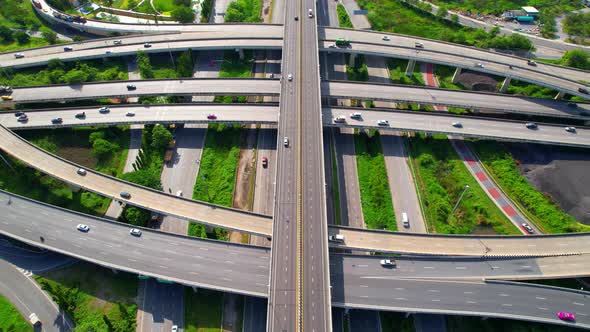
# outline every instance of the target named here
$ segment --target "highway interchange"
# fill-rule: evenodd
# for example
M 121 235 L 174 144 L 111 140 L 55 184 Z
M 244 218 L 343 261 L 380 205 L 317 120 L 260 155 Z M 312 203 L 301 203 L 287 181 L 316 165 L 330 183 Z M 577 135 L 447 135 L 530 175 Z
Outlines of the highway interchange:
M 589 305 L 587 293 L 539 286 L 487 281 L 485 279 L 529 279 L 587 275 L 588 236 L 498 238 L 417 236 L 410 245 L 395 243 L 391 239 L 408 235 L 330 227 L 329 234 L 345 234 L 346 242 L 339 247 L 411 254 L 483 256 L 479 258 L 400 258 L 395 273 L 378 265 L 378 258 L 335 255 L 328 257 L 323 164 L 322 125 L 375 128 L 377 120 L 389 119 L 391 130 L 414 131 L 581 146 L 587 146 L 590 140 L 589 130 L 580 127 L 576 134 L 565 133 L 562 126 L 541 125 L 537 131 L 526 130 L 520 122 L 377 110 L 363 111 L 362 121 L 335 125 L 333 117 L 352 111 L 345 108 L 321 108 L 320 96 L 408 102 L 582 119 L 586 119 L 590 107 L 582 103 L 574 108 L 563 102 L 485 94 L 399 86 L 320 81 L 318 50 L 398 57 L 456 66 L 526 81 L 587 98 L 577 90 L 588 73 L 550 65 L 527 66 L 523 59 L 426 40 L 427 52 L 413 48 L 416 38 L 393 35 L 389 46 L 378 33 L 317 27 L 316 18 L 308 19 L 308 7 L 316 15 L 315 1 L 303 0 L 287 3 L 284 26 L 253 26 L 245 33 L 239 25 L 202 25 L 201 32 L 124 38 L 124 46 L 118 46 L 107 56 L 133 55 L 146 41 L 155 42 L 149 52 L 174 51 L 188 49 L 283 48 L 282 79 L 167 80 L 135 81 L 13 89 L 15 103 L 161 95 L 280 95 L 280 104 L 250 106 L 247 114 L 236 105 L 160 106 L 116 106 L 106 117 L 89 108 L 84 124 L 171 123 L 207 123 L 206 115 L 215 111 L 220 122 L 278 124 L 277 191 L 273 228 L 267 216 L 226 209 L 157 192 L 90 171 L 83 178 L 75 174 L 78 166 L 37 149 L 3 127 L 0 131 L 0 148 L 26 163 L 67 182 L 127 203 L 202 223 L 274 237 L 272 250 L 192 239 L 147 231 L 135 244 L 131 242 L 125 225 L 102 221 L 12 196 L 9 202 L 4 196 L 0 200 L 12 212 L 1 217 L 0 232 L 20 240 L 113 268 L 167 279 L 178 283 L 262 297 L 269 296 L 269 330 L 331 330 L 329 305 L 373 309 L 489 316 L 563 324 L 554 315 L 560 309 L 578 313 L 577 326 L 590 328 L 584 306 Z M 81 124 L 73 115 L 79 108 L 30 112 L 30 123 L 17 124 L 12 114 L 2 115 L 0 123 L 9 128 L 48 128 L 52 118 L 63 114 L 63 127 Z M 94 58 L 106 55 L 105 48 L 111 48 L 112 40 L 81 43 L 74 52 L 65 53 L 65 60 Z M 63 51 L 50 47 L 26 57 L 29 65 L 44 64 Z M 73 225 L 86 217 L 93 231 L 80 236 Z M 334 48 L 329 45 L 342 36 L 351 38 L 351 48 Z M 37 239 L 42 224 L 49 234 L 44 244 Z M 133 193 L 129 201 L 118 197 L 123 190 Z M 111 29 L 115 26 L 97 22 L 96 29 Z M 472 68 L 472 61 L 485 61 L 485 67 Z M 204 251 L 203 257 L 189 254 L 190 249 Z M 238 283 L 228 276 L 234 274 L 246 277 Z M 455 119 L 460 119 L 464 128 L 450 126 Z M 179 31 L 173 24 L 159 31 Z M 216 266 L 203 275 L 201 266 Z M 510 259 L 510 255 L 534 256 L 530 258 Z M 19 66 L 10 53 L 11 58 L 7 65 Z M 294 74 L 293 81 L 285 79 L 286 73 Z M 175 250 L 156 250 L 171 245 Z M 158 251 L 151 256 L 146 255 L 146 250 Z M 283 137 L 289 137 L 289 143 L 283 146 Z M 187 264 L 169 264 L 188 259 Z M 275 286 L 284 278 L 286 286 Z M 492 257 L 504 257 L 495 262 Z

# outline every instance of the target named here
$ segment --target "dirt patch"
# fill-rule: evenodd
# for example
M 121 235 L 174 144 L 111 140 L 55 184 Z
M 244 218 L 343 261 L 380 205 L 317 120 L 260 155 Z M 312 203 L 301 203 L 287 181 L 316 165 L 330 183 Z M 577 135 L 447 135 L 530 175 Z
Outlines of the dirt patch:
M 97 159 L 91 154 L 91 149 L 82 147 L 61 147 L 58 151 L 58 155 L 63 158 L 77 164 L 84 166 L 88 168 L 95 168 L 97 163 Z
M 496 87 L 498 82 L 493 78 L 487 75 L 481 73 L 469 72 L 463 72 L 459 77 L 458 82 L 467 88 L 475 91 L 479 91 L 496 92 Z
M 546 145 L 524 144 L 507 144 L 514 157 L 520 164 L 519 169 L 535 188 L 557 203 L 565 212 L 571 215 L 581 223 L 590 224 L 590 171 L 590 154 L 587 150 Z

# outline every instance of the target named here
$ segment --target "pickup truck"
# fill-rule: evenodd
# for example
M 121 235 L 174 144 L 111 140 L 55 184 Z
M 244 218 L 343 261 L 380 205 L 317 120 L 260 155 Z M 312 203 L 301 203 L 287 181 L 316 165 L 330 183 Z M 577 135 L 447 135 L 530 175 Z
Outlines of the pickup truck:
M 328 239 L 330 242 L 343 243 L 344 241 L 344 235 L 340 234 L 336 234 L 334 235 L 330 235 L 329 234 Z

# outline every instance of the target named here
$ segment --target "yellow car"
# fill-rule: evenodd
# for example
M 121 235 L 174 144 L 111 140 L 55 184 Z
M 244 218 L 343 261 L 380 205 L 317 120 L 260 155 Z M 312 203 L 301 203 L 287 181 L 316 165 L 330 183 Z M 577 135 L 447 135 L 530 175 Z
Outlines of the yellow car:
M 0 97 L 2 98 L 0 99 L 5 100 L 11 100 L 13 99 L 12 96 L 7 96 L 5 95 Z

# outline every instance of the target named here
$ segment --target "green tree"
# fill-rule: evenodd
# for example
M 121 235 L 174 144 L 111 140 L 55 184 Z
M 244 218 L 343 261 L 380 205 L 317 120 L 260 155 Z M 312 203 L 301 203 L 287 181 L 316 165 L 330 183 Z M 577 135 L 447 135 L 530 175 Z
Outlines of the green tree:
M 191 0 L 174 0 L 174 3 L 178 6 L 190 7 L 191 5 Z
M 214 0 L 203 0 L 201 4 L 201 10 L 202 20 L 204 23 L 208 22 L 211 11 L 212 5 L 212 1 Z
M 448 14 L 448 9 L 444 6 L 439 6 L 438 10 L 436 15 L 441 18 L 445 18 Z
M 590 70 L 590 63 L 589 59 L 590 57 L 590 53 L 584 51 L 580 49 L 570 50 L 565 52 L 560 61 L 562 65 L 581 69 Z
M 140 50 L 137 54 L 137 62 L 141 78 L 146 79 L 154 78 L 154 74 L 153 69 L 151 65 L 149 56 L 144 52 Z
M 133 225 L 140 226 L 146 226 L 150 219 L 151 215 L 150 211 L 140 208 L 131 206 L 127 206 L 124 210 L 121 217 L 122 221 Z
M 14 37 L 17 41 L 19 45 L 24 45 L 29 43 L 30 41 L 30 36 L 26 33 L 22 31 L 17 31 L 15 32 L 14 33 Z
M 137 184 L 157 190 L 161 190 L 162 188 L 159 170 L 158 168 L 158 172 L 154 172 L 149 169 L 143 169 L 135 171 L 122 174 L 120 179 Z
M 55 31 L 45 30 L 47 31 L 42 31 L 42 36 L 47 42 L 51 44 L 55 44 L 57 41 L 57 33 L 53 32 Z
M 172 11 L 171 16 L 174 20 L 179 22 L 182 23 L 190 23 L 194 21 L 194 13 L 192 9 L 187 7 L 178 7 L 178 8 Z
M 50 59 L 48 63 L 47 68 L 50 70 L 60 69 L 64 69 L 64 64 L 60 59 L 56 58 L 52 59 Z
M 152 134 L 151 147 L 155 149 L 156 150 L 160 150 L 166 147 L 171 140 L 173 139 L 173 135 L 171 134 L 167 128 L 161 125 L 157 125 L 152 129 Z
M 88 74 L 85 72 L 81 70 L 72 70 L 65 74 L 63 78 L 66 83 L 70 84 L 74 84 L 84 82 L 88 80 Z
M 99 159 L 107 157 L 111 155 L 117 150 L 120 148 L 117 144 L 113 143 L 101 138 L 98 138 L 93 142 L 92 147 L 92 154 L 99 158 Z
M 0 25 L 0 38 L 5 42 L 12 42 L 14 39 L 13 32 L 9 27 L 2 25 Z
M 452 14 L 450 17 L 451 21 L 457 24 L 459 24 L 459 16 L 456 14 Z
M 189 50 L 182 53 L 178 58 L 176 62 L 176 68 L 177 76 L 180 77 L 192 77 L 193 73 L 194 64 L 193 61 L 192 51 L 190 48 Z

